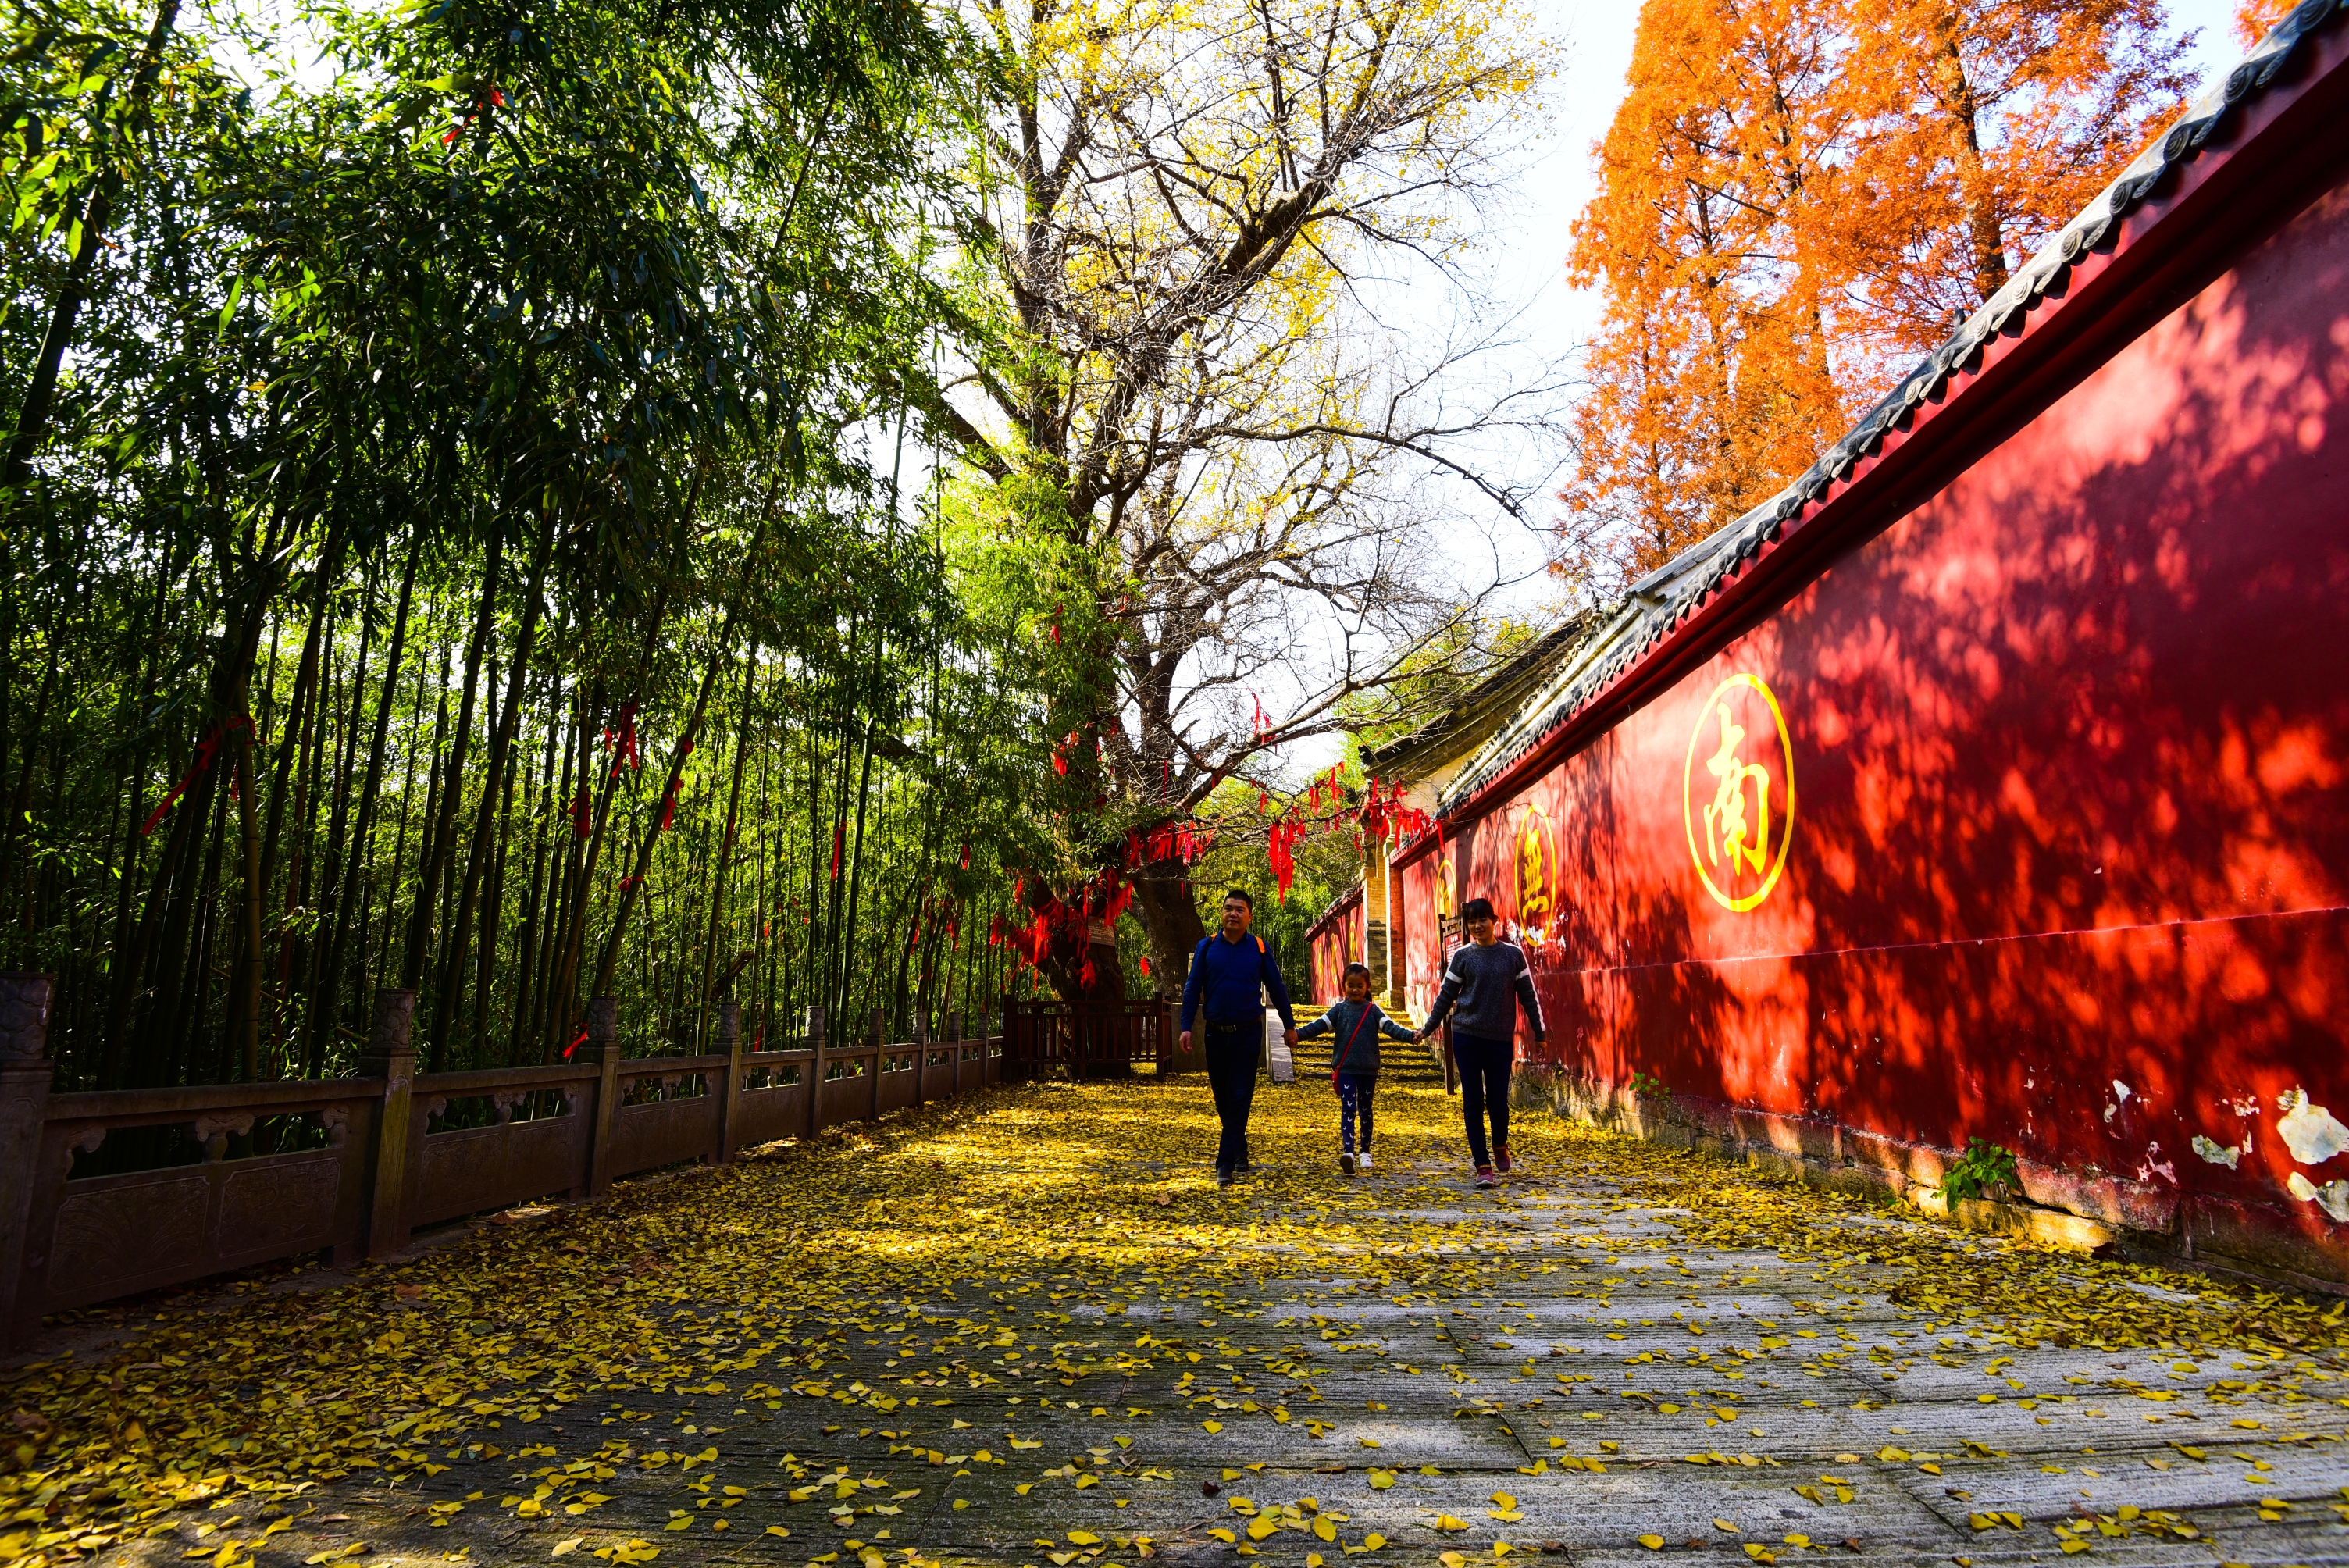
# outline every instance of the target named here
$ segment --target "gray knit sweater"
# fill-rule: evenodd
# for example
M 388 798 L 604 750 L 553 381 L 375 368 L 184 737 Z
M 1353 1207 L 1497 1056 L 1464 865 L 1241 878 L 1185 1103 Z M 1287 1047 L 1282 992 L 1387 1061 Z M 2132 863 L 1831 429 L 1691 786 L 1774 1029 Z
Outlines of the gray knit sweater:
M 1457 1034 L 1501 1041 L 1514 1038 L 1516 1007 L 1522 1005 L 1536 1042 L 1545 1039 L 1546 1028 L 1523 951 L 1513 944 L 1499 940 L 1487 946 L 1466 943 L 1452 954 L 1441 989 L 1429 1012 L 1425 1026 L 1431 1030 L 1450 1013 Z

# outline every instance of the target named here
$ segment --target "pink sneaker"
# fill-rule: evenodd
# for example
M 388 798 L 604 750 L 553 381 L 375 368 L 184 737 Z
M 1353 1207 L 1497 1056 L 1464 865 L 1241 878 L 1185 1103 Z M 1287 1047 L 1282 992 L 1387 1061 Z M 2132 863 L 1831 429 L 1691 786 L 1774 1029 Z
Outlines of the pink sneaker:
M 1495 1161 L 1498 1171 L 1505 1174 L 1509 1172 L 1514 1168 L 1511 1152 L 1506 1144 L 1496 1146 L 1495 1150 Z
M 1476 1171 L 1475 1182 L 1481 1188 L 1493 1188 L 1498 1186 L 1498 1178 L 1491 1166 L 1479 1166 Z

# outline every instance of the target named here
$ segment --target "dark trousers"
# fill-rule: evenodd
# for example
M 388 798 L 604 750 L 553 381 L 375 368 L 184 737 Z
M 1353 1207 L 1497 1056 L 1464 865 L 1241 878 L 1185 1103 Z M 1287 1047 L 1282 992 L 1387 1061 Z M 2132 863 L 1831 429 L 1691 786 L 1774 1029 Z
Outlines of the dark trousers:
M 1249 1164 L 1247 1129 L 1262 1055 L 1261 1026 L 1226 1030 L 1209 1026 L 1206 1035 L 1206 1068 L 1221 1128 L 1216 1168 L 1221 1172 L 1231 1172 Z
M 1489 1114 L 1493 1145 L 1506 1146 L 1509 1086 L 1514 1056 L 1514 1040 L 1492 1039 L 1454 1033 L 1452 1048 L 1459 1075 L 1466 1135 L 1474 1162 L 1480 1169 L 1492 1163 L 1485 1138 L 1485 1119 Z
M 1336 1081 L 1340 1102 L 1340 1133 L 1342 1152 L 1370 1152 L 1373 1131 L 1373 1105 L 1374 1078 L 1364 1074 L 1340 1073 Z M 1360 1140 L 1357 1144 L 1356 1129 L 1359 1119 Z

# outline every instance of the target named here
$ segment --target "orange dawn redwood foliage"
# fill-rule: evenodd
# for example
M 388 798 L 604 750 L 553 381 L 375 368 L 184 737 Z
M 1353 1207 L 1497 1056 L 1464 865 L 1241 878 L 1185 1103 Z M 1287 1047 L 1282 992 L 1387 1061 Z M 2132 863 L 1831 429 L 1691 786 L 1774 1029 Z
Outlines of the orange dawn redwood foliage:
M 2239 0 L 2232 20 L 2232 35 L 2247 49 L 2254 45 L 2295 8 L 2294 0 Z
M 1578 459 L 1561 500 L 1557 570 L 1576 589 L 1603 597 L 1768 497 L 1806 468 L 1898 374 L 2004 283 L 2009 270 L 2110 181 L 2188 93 L 2184 38 L 2172 32 L 2158 0 L 1646 0 L 1623 101 L 1598 152 L 1601 186 L 1576 223 L 1568 270 L 1577 284 L 1601 288 L 1604 308 L 1578 415 Z

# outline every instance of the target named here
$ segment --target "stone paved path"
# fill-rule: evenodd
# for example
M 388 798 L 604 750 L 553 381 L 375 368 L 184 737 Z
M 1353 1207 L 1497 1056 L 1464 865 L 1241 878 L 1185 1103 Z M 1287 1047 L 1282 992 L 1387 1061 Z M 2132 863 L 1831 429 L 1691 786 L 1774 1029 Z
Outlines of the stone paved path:
M 611 1202 L 502 1230 L 289 1306 L 285 1296 L 158 1331 L 109 1370 L 50 1367 L 0 1394 L 62 1434 L 100 1406 L 163 1431 L 175 1398 L 243 1401 L 249 1447 L 112 1485 L 144 1519 L 91 1511 L 79 1543 L 106 1563 L 552 1562 L 1033 1565 L 1491 1563 L 1530 1556 L 1571 1563 L 2349 1563 L 2349 1335 L 2337 1307 L 1977 1239 L 1879 1207 L 1529 1114 L 1519 1121 L 1520 1170 L 1498 1195 L 1475 1191 L 1455 1152 L 1456 1102 L 1420 1081 L 1382 1087 L 1377 1169 L 1350 1183 L 1330 1166 L 1333 1101 L 1308 1062 L 1297 1084 L 1262 1089 L 1255 1184 L 1216 1194 L 1204 1084 L 1048 1086 L 1003 1091 L 975 1114 L 926 1114 L 737 1169 L 645 1184 Z M 46 1472 L 61 1487 L 105 1474 L 88 1445 Z M 0 1557 L 69 1559 L 19 1522 Z M 170 1359 L 224 1368 L 200 1389 L 160 1383 Z M 305 1437 L 270 1440 L 299 1411 Z

